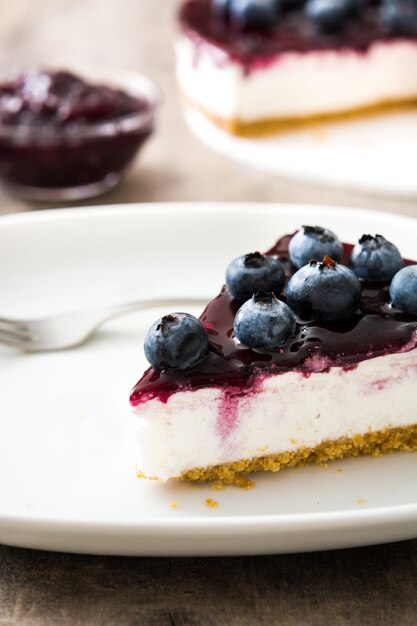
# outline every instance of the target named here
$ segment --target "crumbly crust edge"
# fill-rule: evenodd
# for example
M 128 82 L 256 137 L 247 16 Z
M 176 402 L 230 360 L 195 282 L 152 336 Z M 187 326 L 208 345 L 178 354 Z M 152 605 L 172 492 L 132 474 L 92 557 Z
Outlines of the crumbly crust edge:
M 393 101 L 381 102 L 346 111 L 298 117 L 276 118 L 262 119 L 252 122 L 245 122 L 237 118 L 222 118 L 213 114 L 203 106 L 194 102 L 183 90 L 182 95 L 186 104 L 198 110 L 214 124 L 234 135 L 244 137 L 251 137 L 264 136 L 298 130 L 308 129 L 315 130 L 319 134 L 323 124 L 345 122 L 363 118 L 370 118 L 384 114 L 394 114 L 406 110 L 417 110 L 417 99 L 408 99 L 400 101 Z
M 245 459 L 213 466 L 190 469 L 174 479 L 192 481 L 210 481 L 219 480 L 225 483 L 236 484 L 241 474 L 263 471 L 277 472 L 283 469 L 305 466 L 311 464 L 324 464 L 330 461 L 338 459 L 368 455 L 375 457 L 396 451 L 411 452 L 417 450 L 417 424 L 403 427 L 389 428 L 378 431 L 373 431 L 348 437 L 343 437 L 336 440 L 327 440 L 314 447 L 306 447 L 295 450 Z M 138 469 L 137 476 L 141 478 L 158 479 L 158 477 L 150 477 Z
M 252 472 L 263 471 L 277 472 L 282 469 L 296 467 L 300 467 L 311 464 L 323 464 L 333 460 L 364 455 L 370 455 L 377 457 L 383 454 L 398 451 L 412 452 L 417 449 L 417 424 L 405 427 L 389 428 L 350 437 L 343 437 L 336 440 L 328 440 L 315 447 L 305 447 L 301 449 L 236 461 L 209 467 L 195 468 L 185 472 L 179 478 L 183 480 L 201 481 L 221 480 L 225 482 L 234 483 L 238 475 Z

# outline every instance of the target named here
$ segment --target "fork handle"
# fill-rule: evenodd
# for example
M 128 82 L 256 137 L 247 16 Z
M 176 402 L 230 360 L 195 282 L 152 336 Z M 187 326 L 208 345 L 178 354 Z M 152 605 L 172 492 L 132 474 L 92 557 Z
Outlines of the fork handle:
M 196 306 L 203 306 L 208 302 L 209 298 L 183 298 L 177 297 L 175 298 L 167 298 L 143 300 L 135 301 L 119 304 L 102 309 L 96 313 L 100 316 L 100 322 L 97 323 L 100 325 L 108 320 L 126 313 L 153 308 L 162 308 L 173 305 Z

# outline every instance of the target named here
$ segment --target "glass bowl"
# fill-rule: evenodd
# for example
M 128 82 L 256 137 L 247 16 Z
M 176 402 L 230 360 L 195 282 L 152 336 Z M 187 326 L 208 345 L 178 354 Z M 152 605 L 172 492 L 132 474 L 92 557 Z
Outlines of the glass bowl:
M 154 130 L 160 102 L 160 92 L 154 82 L 143 75 L 132 72 L 97 69 L 87 71 L 74 68 L 62 68 L 46 67 L 38 70 L 50 72 L 62 71 L 71 72 L 88 83 L 117 89 L 139 99 L 144 105 L 140 110 L 106 120 L 82 122 L 56 126 L 48 125 L 0 123 L 0 182 L 11 194 L 31 200 L 52 202 L 80 200 L 104 193 L 117 185 L 124 171 Z M 8 70 L 7 76 L 3 73 L 1 83 L 5 83 L 16 78 L 21 72 L 15 72 L 12 76 Z

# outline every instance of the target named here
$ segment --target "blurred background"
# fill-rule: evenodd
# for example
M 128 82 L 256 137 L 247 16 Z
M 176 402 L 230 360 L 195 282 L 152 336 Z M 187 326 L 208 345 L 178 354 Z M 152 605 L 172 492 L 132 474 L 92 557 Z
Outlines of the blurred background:
M 144 72 L 158 84 L 163 94 L 163 104 L 157 130 L 119 186 L 108 194 L 78 204 L 190 200 L 267 201 L 331 204 L 373 208 L 417 216 L 417 199 L 410 197 L 394 197 L 340 188 L 309 184 L 263 173 L 238 164 L 212 151 L 195 137 L 185 123 L 176 86 L 173 45 L 175 33 L 175 16 L 176 0 L 56 0 L 0 0 L 0 52 L 3 66 L 24 67 L 33 63 L 47 66 L 51 64 L 65 68 L 71 65 L 94 64 Z M 12 197 L 0 189 L 0 214 L 23 211 L 33 208 L 44 208 L 45 204 L 26 201 Z
M 139 559 L 47 553 L 0 546 L 0 625 L 90 624 L 162 626 L 284 624 L 288 626 L 374 624 L 416 626 L 417 541 L 357 549 L 266 557 L 191 559 Z M 176 82 L 174 52 L 176 0 L 0 0 L 0 66 L 20 70 L 33 65 L 60 68 L 97 66 L 145 73 L 160 87 L 163 101 L 157 128 L 118 186 L 101 197 L 69 202 L 67 206 L 167 201 L 216 201 L 305 203 L 354 207 L 363 224 L 362 207 L 417 217 L 417 197 L 312 183 L 251 169 L 214 151 L 194 135 L 185 121 Z M 116 341 L 117 358 L 109 356 L 110 335 L 103 334 L 91 354 L 70 352 L 49 370 L 40 368 L 26 356 L 2 354 L 2 363 L 16 382 L 4 396 L 22 413 L 43 438 L 33 407 L 51 399 L 53 410 L 42 411 L 47 436 L 43 439 L 57 457 L 61 449 L 50 444 L 75 425 L 96 435 L 92 409 L 100 411 L 100 435 L 106 412 L 120 406 L 133 379 L 127 370 L 137 372 L 137 360 L 143 351 L 127 326 L 114 334 L 130 358 L 125 359 Z M 115 275 L 131 296 L 131 285 L 149 287 L 149 265 L 131 263 L 132 256 L 110 253 L 103 259 L 90 244 L 90 233 L 83 233 L 86 256 L 80 258 L 71 252 L 59 251 L 60 239 L 45 242 L 33 236 L 36 245 L 28 247 L 24 235 L 20 249 L 13 241 L 2 247 L 2 309 L 20 305 L 26 316 L 34 302 L 61 303 L 74 292 L 85 300 L 104 289 L 119 289 Z M 73 481 L 73 454 L 66 463 L 42 463 L 57 491 L 44 482 L 49 501 L 72 503 L 59 478 L 71 467 L 67 480 Z M 0 184 L 0 215 L 64 206 L 64 202 L 35 202 L 10 195 Z M 96 378 L 104 367 L 111 382 L 107 390 L 120 395 L 118 401 L 109 401 L 105 393 L 101 405 L 82 367 L 89 367 Z M 81 443 L 83 458 L 100 473 L 98 481 L 106 506 L 115 508 L 100 463 L 96 463 L 85 438 Z M 54 426 L 73 405 L 69 401 L 80 380 L 87 403 L 62 429 Z M 36 482 L 38 476 L 26 456 L 14 455 L 24 477 Z M 17 433 L 24 433 L 35 456 L 44 457 L 44 448 L 34 445 L 20 416 L 13 423 Z M 51 392 L 51 370 L 65 389 L 65 403 L 61 386 Z M 31 393 L 19 377 L 21 370 L 37 393 Z M 392 159 L 399 168 L 406 157 L 394 151 Z M 25 515 L 32 516 L 33 505 L 24 501 Z M 42 374 L 47 394 L 36 387 Z M 417 141 L 413 157 L 417 179 Z M 389 151 L 392 135 L 382 139 Z M 383 486 L 390 490 L 394 480 L 391 476 Z M 14 495 L 8 467 L 8 491 Z M 114 384 L 115 371 L 124 383 Z M 123 249 L 116 236 L 114 250 Z M 6 423 L 12 413 L 2 410 Z M 213 273 L 213 284 L 217 285 L 219 273 Z M 110 476 L 114 466 L 112 459 L 107 468 Z M 15 454 L 6 436 L 3 442 Z M 318 133 L 317 140 L 322 142 L 326 135 Z M 59 411 L 52 404 L 59 397 Z M 291 507 L 298 496 L 291 493 Z M 100 391 L 107 388 L 100 378 Z M 199 236 L 191 244 L 199 246 Z M 57 257 L 56 268 L 50 254 Z M 360 499 L 353 506 L 364 506 Z M 160 278 L 166 284 L 166 272 Z M 163 497 L 161 506 L 168 508 Z

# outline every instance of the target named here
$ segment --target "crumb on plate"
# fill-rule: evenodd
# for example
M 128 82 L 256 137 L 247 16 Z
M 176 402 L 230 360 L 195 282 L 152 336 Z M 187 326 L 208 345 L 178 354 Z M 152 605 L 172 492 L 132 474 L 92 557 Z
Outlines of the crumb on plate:
M 250 479 L 245 476 L 236 475 L 232 483 L 235 486 L 242 489 L 247 490 L 251 489 L 254 486 L 255 482 L 254 480 Z
M 211 498 L 206 498 L 205 503 L 207 507 L 212 508 L 214 509 L 219 507 L 219 503 Z

